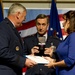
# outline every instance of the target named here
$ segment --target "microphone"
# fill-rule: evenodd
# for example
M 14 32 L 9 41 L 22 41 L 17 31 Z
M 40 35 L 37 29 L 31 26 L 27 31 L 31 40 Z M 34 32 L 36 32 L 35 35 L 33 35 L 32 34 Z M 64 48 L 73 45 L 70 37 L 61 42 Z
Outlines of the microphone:
M 45 43 L 46 45 L 45 41 L 46 43 L 45 38 L 46 40 L 45 36 L 40 36 L 42 37 L 38 37 L 38 42 L 39 40 L 38 44 L 39 50 L 39 56 L 43 56 L 44 55 Z

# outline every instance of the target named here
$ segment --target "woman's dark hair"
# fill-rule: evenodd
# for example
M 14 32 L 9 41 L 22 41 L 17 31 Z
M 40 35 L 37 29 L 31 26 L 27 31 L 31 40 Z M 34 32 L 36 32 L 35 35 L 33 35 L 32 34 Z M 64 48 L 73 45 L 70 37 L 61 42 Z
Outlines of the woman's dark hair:
M 63 18 L 67 20 L 65 21 L 69 21 L 70 25 L 68 29 L 67 30 L 68 35 L 69 34 L 73 32 L 75 32 L 75 11 L 71 10 L 69 11 L 63 15 Z

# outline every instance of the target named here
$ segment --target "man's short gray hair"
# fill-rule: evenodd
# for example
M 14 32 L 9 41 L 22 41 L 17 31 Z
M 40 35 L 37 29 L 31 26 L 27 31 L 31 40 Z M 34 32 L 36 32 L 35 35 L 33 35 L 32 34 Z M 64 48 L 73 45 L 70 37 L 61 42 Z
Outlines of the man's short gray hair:
M 26 11 L 26 8 L 22 5 L 18 3 L 14 3 L 14 5 L 13 3 L 9 9 L 8 14 L 8 15 L 13 14 L 15 14 L 17 12 L 21 12 Z

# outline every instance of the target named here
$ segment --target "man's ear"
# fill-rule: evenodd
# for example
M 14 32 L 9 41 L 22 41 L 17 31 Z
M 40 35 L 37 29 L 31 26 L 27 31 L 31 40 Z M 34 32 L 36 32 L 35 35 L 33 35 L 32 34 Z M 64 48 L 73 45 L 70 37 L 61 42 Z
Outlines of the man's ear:
M 17 12 L 16 14 L 16 18 L 19 19 L 20 12 Z

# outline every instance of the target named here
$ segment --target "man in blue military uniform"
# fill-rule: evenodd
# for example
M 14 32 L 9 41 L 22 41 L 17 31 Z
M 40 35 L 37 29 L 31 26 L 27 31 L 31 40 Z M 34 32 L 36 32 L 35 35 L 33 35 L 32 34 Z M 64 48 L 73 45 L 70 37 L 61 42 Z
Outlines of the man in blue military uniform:
M 45 42 L 44 40 L 45 45 L 45 49 L 48 49 L 49 51 L 49 47 L 52 45 L 56 46 L 57 47 L 60 42 L 60 40 L 56 37 L 52 36 L 48 36 L 47 31 L 47 29 L 49 25 L 49 20 L 48 16 L 47 16 L 44 14 L 39 14 L 36 18 L 36 25 L 37 33 L 35 34 L 24 38 L 24 46 L 25 50 L 24 50 L 26 55 L 36 55 L 45 56 L 43 55 L 47 56 L 44 54 L 44 50 L 40 53 L 39 47 L 38 46 L 39 40 L 37 39 L 41 36 L 42 38 L 44 35 L 45 39 Z M 42 65 L 39 64 L 37 65 L 33 66 L 35 67 L 30 68 L 27 70 L 25 75 L 55 75 L 55 69 L 53 68 L 50 69 L 45 66 L 41 64 Z
M 25 66 L 30 67 L 36 64 L 35 62 L 30 60 L 31 59 L 27 59 L 24 57 L 23 56 L 24 51 L 23 50 L 23 44 L 21 40 L 21 38 L 17 30 L 15 29 L 18 27 L 22 25 L 22 21 L 25 20 L 26 14 L 26 8 L 20 4 L 16 3 L 14 3 L 14 5 L 13 3 L 9 9 L 7 18 L 4 19 L 0 24 L 0 75 L 22 75 L 22 68 Z

